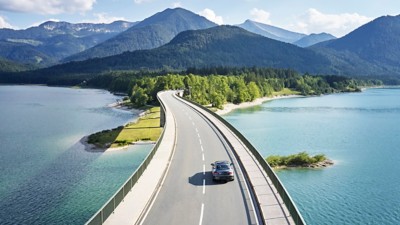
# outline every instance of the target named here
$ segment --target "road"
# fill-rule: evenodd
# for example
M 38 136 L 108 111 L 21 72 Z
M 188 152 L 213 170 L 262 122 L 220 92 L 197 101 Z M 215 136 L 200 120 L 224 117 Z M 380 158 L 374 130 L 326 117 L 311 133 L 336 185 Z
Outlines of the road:
M 191 108 L 174 97 L 171 92 L 166 92 L 160 96 L 165 104 L 169 107 L 176 120 L 177 135 L 175 151 L 169 168 L 164 181 L 160 189 L 142 222 L 145 225 L 158 225 L 158 224 L 169 225 L 234 224 L 240 225 L 251 224 L 252 219 L 246 204 L 246 191 L 244 191 L 237 173 L 241 172 L 235 164 L 235 181 L 224 183 L 216 183 L 212 181 L 211 170 L 211 163 L 217 160 L 226 160 L 233 161 L 228 147 L 216 130 L 208 121 Z

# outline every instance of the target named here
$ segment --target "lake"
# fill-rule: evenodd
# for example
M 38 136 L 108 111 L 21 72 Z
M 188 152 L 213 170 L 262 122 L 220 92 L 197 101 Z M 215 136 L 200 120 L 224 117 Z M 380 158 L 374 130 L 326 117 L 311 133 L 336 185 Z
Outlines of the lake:
M 312 155 L 322 153 L 335 162 L 334 166 L 322 169 L 297 169 L 277 170 L 277 174 L 297 205 L 307 224 L 400 224 L 400 218 L 400 89 L 394 88 L 384 88 L 382 89 L 368 89 L 361 93 L 336 94 L 318 97 L 296 98 L 278 100 L 267 102 L 260 106 L 246 109 L 237 110 L 224 117 L 248 138 L 257 149 L 266 157 L 270 155 L 284 155 L 293 154 L 305 151 Z
M 84 224 L 119 188 L 137 168 L 151 149 L 152 145 L 133 146 L 125 150 L 108 152 L 86 152 L 79 139 L 89 134 L 106 129 L 110 129 L 125 124 L 137 117 L 131 112 L 108 107 L 112 103 L 122 98 L 115 96 L 104 90 L 63 88 L 39 86 L 0 86 L 0 220 L 0 224 Z

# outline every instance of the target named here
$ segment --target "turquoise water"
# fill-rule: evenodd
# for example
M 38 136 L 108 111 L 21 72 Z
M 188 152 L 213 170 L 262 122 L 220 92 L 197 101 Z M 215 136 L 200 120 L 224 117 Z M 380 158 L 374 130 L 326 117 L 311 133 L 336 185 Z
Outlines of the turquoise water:
M 0 224 L 83 224 L 105 203 L 137 168 L 153 146 L 135 146 L 126 150 L 102 153 L 86 152 L 80 142 L 82 137 L 91 133 L 120 126 L 132 120 L 134 116 L 131 112 L 114 109 L 106 106 L 120 98 L 102 90 L 61 88 L 37 86 L 0 86 Z
M 236 111 L 223 117 L 243 133 L 264 156 L 275 154 L 285 155 L 306 151 L 311 154 L 322 153 L 334 160 L 335 165 L 329 168 L 321 169 L 294 169 L 276 171 L 279 177 L 294 200 L 305 220 L 309 224 L 400 224 L 400 89 L 369 89 L 361 93 L 338 94 L 319 97 L 285 99 L 268 102 L 260 106 Z

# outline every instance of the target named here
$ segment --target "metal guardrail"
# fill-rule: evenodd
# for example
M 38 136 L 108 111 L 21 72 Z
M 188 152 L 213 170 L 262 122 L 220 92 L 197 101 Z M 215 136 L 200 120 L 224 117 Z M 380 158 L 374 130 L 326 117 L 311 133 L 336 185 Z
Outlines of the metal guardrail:
M 283 185 L 278 177 L 268 163 L 252 144 L 234 127 L 220 116 L 217 114 L 211 111 L 205 107 L 197 103 L 187 99 L 184 99 L 205 110 L 211 114 L 220 121 L 232 131 L 242 142 L 250 151 L 254 156 L 264 170 L 267 174 L 273 184 L 281 197 L 294 221 L 296 225 L 306 225 L 304 220 L 293 201 L 289 194 Z
M 136 170 L 112 197 L 103 205 L 101 209 L 88 220 L 84 225 L 100 225 L 104 223 L 109 216 L 113 213 L 116 208 L 123 200 L 132 188 L 137 182 L 143 173 L 146 169 L 153 157 L 157 151 L 160 144 L 164 136 L 165 128 L 164 128 L 156 144 L 146 158 Z M 166 110 L 164 104 L 159 99 L 162 109 L 160 110 Z M 160 116 L 165 116 L 165 113 L 161 114 L 160 112 Z M 165 117 L 164 120 L 165 122 Z

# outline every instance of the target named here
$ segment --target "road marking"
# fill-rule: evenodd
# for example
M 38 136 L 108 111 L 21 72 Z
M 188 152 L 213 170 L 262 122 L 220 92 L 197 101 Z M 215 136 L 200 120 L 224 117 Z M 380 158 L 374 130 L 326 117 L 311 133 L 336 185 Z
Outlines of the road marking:
M 203 180 L 203 196 L 205 193 L 205 184 L 206 180 L 204 178 Z
M 203 175 L 205 175 L 205 164 L 203 164 Z
M 202 143 L 201 139 L 199 139 L 200 145 L 202 145 Z
M 198 128 L 197 130 L 197 126 L 195 129 L 197 133 L 199 133 Z
M 203 152 L 202 156 L 202 160 L 205 161 L 205 156 Z
M 199 225 L 202 225 L 204 210 L 204 203 L 202 203 L 201 210 L 200 218 Z
M 204 149 L 202 145 L 201 144 L 201 149 L 203 153 L 204 151 Z
M 200 139 L 200 134 L 198 133 L 197 134 L 197 135 Z

